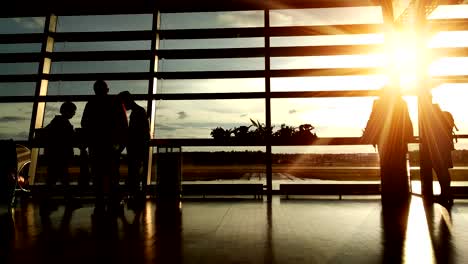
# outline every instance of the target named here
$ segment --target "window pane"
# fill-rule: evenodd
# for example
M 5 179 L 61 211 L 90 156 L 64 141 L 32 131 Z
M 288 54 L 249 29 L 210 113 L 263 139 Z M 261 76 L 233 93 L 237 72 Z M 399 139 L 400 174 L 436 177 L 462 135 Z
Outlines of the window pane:
M 30 74 L 37 74 L 38 72 L 38 63 L 0 63 L 0 75 L 11 75 Z
M 206 12 L 184 13 L 165 13 L 161 14 L 161 29 L 183 29 L 206 28 L 231 28 L 254 27 L 262 27 L 264 24 L 263 11 L 234 11 L 230 12 Z
M 428 47 L 434 47 L 432 48 L 441 47 L 468 47 L 468 31 L 441 31 L 443 32 L 439 32 L 432 37 L 429 41 Z
M 36 93 L 34 93 L 36 87 L 36 83 L 31 82 L 15 83 L 1 83 L 0 81 L 0 96 L 32 96 Z
M 33 33 L 41 33 L 44 31 L 45 19 L 44 17 L 17 17 L 15 18 L 0 18 L 0 34 L 12 34 Z
M 456 134 L 468 134 L 467 109 L 468 88 L 468 84 L 448 84 L 442 85 L 437 87 L 432 90 L 433 102 L 439 104 L 442 109 L 450 112 L 453 116 L 456 124 L 459 130 Z M 464 147 L 462 148 L 468 149 L 468 145 L 466 146 L 460 145 Z
M 358 7 L 336 8 L 332 8 L 300 9 L 292 9 L 274 10 L 270 11 L 271 26 L 301 26 L 326 25 L 349 24 L 359 24 L 382 23 L 383 21 L 381 7 L 377 6 L 370 6 L 368 7 Z
M 283 37 L 271 37 L 271 46 L 274 47 L 299 46 L 317 46 L 340 45 L 353 45 L 376 44 L 384 44 L 384 34 L 354 34 L 352 35 L 332 35 L 310 36 Z
M 227 184 L 234 184 L 238 183 L 249 184 L 266 184 L 265 163 L 265 147 L 182 147 L 182 184 L 214 184 L 218 183 Z M 153 172 L 151 182 L 156 183 L 155 173 L 158 165 L 156 156 L 154 159 L 152 171 Z M 154 155 L 157 153 L 155 148 Z
M 273 190 L 279 190 L 279 184 L 298 183 L 337 183 L 337 181 L 349 183 L 353 181 L 359 181 L 359 183 L 380 183 L 379 157 L 375 149 L 370 145 L 352 145 L 348 146 L 272 146 L 272 156 Z
M 130 14 L 128 15 L 107 15 L 85 16 L 62 16 L 58 18 L 57 32 L 86 32 L 109 31 L 120 31 L 143 30 L 152 30 L 152 14 Z
M 94 94 L 93 87 L 94 81 L 78 81 L 74 82 L 68 81 L 60 81 L 56 82 L 49 82 L 48 95 L 90 95 Z M 144 80 L 130 80 L 128 81 L 105 81 L 108 85 L 109 89 L 109 94 L 117 94 L 123 91 L 129 91 L 133 94 L 146 94 L 148 91 L 148 81 Z
M 310 124 L 315 127 L 314 131 L 318 137 L 360 137 L 370 115 L 374 98 L 370 97 L 357 97 L 353 98 L 336 98 L 284 99 L 272 99 L 272 123 L 275 127 L 274 130 L 279 128 L 283 124 L 290 126 L 297 127 L 302 124 Z M 417 115 L 417 111 L 416 98 L 407 99 L 411 118 L 413 123 L 414 131 L 417 132 Z
M 260 78 L 247 78 L 243 79 L 239 79 L 200 79 L 170 80 L 157 80 L 157 93 L 163 94 L 170 93 L 226 93 L 233 92 L 231 93 L 244 92 L 264 92 L 265 80 Z
M 184 72 L 205 71 L 231 71 L 254 70 L 264 70 L 264 58 L 233 58 L 231 59 L 181 59 L 159 60 L 159 66 L 158 71 L 163 72 Z
M 385 60 L 383 55 L 341 55 L 337 56 L 312 56 L 290 57 L 277 57 L 271 58 L 271 69 L 309 69 L 332 68 L 349 68 L 372 67 L 379 67 L 385 65 Z
M 455 58 L 442 58 L 435 61 L 429 66 L 429 74 L 433 76 L 438 76 L 461 75 L 468 75 L 468 57 L 459 57 Z
M 468 18 L 468 5 L 456 4 L 458 5 L 440 5 L 427 17 L 430 19 L 447 19 L 464 18 Z
M 160 49 L 164 50 L 165 49 L 208 49 L 231 48 L 237 48 L 260 47 L 264 46 L 264 38 L 220 38 L 218 39 L 162 39 L 160 42 Z
M 190 101 L 184 100 L 156 101 L 156 121 L 155 130 L 156 138 L 211 138 L 211 130 L 217 127 L 221 127 L 225 129 L 230 129 L 241 126 L 248 126 L 252 124 L 250 119 L 257 120 L 264 123 L 265 114 L 264 109 L 264 99 L 243 99 L 241 100 L 196 100 Z
M 318 91 L 341 90 L 378 90 L 388 83 L 388 77 L 383 75 L 370 75 L 366 76 L 335 76 L 313 77 L 296 77 L 274 78 L 271 79 L 271 91 Z
M 54 51 L 60 52 L 81 51 L 109 51 L 132 50 L 150 50 L 150 41 L 145 41 L 113 41 L 91 42 L 58 42 L 54 44 Z
M 52 74 L 79 73 L 105 73 L 128 72 L 147 72 L 149 68 L 149 61 L 136 60 L 134 61 L 97 61 L 65 62 L 54 62 L 52 66 Z
M 23 140 L 27 140 L 29 134 L 29 130 L 32 111 L 32 103 L 0 103 L 0 138 L 6 139 Z
M 16 43 L 14 44 L 0 44 L 0 53 L 23 53 L 36 52 L 40 52 L 41 50 L 41 44 L 39 43 Z

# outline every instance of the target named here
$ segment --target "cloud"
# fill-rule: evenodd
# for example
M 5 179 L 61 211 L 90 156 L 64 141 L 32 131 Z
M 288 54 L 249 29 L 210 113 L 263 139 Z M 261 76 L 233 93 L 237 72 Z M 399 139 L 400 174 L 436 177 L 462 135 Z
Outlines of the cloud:
M 7 122 L 17 122 L 29 120 L 29 118 L 18 116 L 4 116 L 0 117 L 0 123 Z
M 24 28 L 29 29 L 42 29 L 44 26 L 44 21 L 42 18 L 36 17 L 29 18 L 17 17 L 18 18 L 13 18 L 13 20 Z
M 288 111 L 289 114 L 293 114 L 297 113 L 297 110 L 293 109 L 292 109 Z
M 240 117 L 245 117 L 249 114 L 241 114 Z
M 188 115 L 185 111 L 181 111 L 177 113 L 178 117 L 178 119 L 184 119 L 188 117 Z
M 161 124 L 157 124 L 156 127 L 157 130 L 166 131 L 174 131 L 180 128 L 180 127 L 168 125 Z
M 234 13 L 223 13 L 218 16 L 218 20 L 222 25 L 226 25 L 226 24 L 233 27 L 255 27 L 262 26 L 263 24 L 263 13 L 259 12 L 246 12 L 238 13 L 232 12 Z
M 5 139 L 23 140 L 27 139 L 29 135 L 28 132 L 23 131 L 18 133 L 13 132 L 7 133 L 9 132 L 0 132 L 0 138 Z

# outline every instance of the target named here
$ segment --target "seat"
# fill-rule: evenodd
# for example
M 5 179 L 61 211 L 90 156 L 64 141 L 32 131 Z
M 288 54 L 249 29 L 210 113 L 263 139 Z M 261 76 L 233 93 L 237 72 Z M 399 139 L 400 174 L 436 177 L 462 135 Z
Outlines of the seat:
M 17 182 L 16 180 L 17 185 L 15 191 L 22 191 L 27 192 L 31 191 L 28 188 L 29 184 L 28 179 L 29 168 L 31 161 L 31 152 L 29 148 L 20 144 L 16 144 L 17 164 Z

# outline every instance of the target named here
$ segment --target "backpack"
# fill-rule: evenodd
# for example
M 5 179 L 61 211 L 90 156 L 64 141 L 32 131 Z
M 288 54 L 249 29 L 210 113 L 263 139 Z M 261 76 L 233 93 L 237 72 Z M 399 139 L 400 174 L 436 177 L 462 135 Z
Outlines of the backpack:
M 454 149 L 454 143 L 458 142 L 458 140 L 455 131 L 458 131 L 458 129 L 455 123 L 453 116 L 450 112 L 446 111 L 442 111 L 441 116 L 442 114 L 442 119 L 444 122 L 447 130 L 449 130 L 451 135 L 452 135 L 453 139 L 451 142 L 451 147 L 453 151 Z

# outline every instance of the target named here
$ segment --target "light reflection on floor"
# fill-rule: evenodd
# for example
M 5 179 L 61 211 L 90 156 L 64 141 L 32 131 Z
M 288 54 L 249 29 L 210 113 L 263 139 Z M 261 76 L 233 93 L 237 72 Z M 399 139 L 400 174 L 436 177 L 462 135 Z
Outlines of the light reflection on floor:
M 185 200 L 175 206 L 148 201 L 141 210 L 135 211 L 125 208 L 122 214 L 116 217 L 109 216 L 92 217 L 93 205 L 87 204 L 82 208 L 72 211 L 62 206 L 50 215 L 42 216 L 37 205 L 29 203 L 15 210 L 13 216 L 14 222 L 10 226 L 5 215 L 0 218 L 0 263 L 169 263 L 377 263 L 462 263 L 468 256 L 468 202 L 458 199 L 450 211 L 438 205 L 424 205 L 420 197 L 413 196 L 409 205 L 383 208 L 379 199 L 357 199 L 344 196 L 343 201 L 333 197 L 317 199 L 298 199 L 286 200 L 274 195 L 272 203 L 247 199 L 209 199 Z
M 421 197 L 412 197 L 412 199 L 409 210 L 405 242 L 404 243 L 404 258 L 403 256 L 404 263 L 425 264 L 429 264 L 436 263 L 432 242 L 428 227 L 425 223 L 427 220 L 423 201 Z

